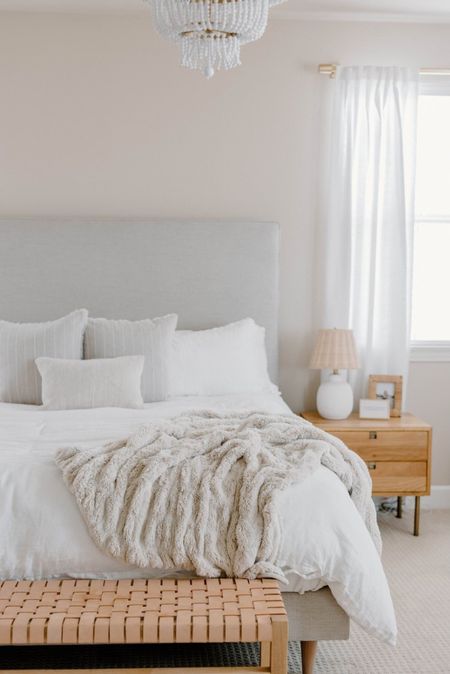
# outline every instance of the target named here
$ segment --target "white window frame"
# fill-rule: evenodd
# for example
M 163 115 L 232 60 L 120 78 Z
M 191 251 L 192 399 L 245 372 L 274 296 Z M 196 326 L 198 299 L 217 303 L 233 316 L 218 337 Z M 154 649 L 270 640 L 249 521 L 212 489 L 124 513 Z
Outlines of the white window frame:
M 450 362 L 450 340 L 441 341 L 437 340 L 430 341 L 418 340 L 411 340 L 410 345 L 410 362 Z M 450 76 L 446 75 L 436 75 L 434 76 L 422 76 L 420 84 L 420 95 L 450 96 Z M 419 217 L 415 219 L 415 223 L 425 220 L 429 221 L 430 218 Z M 440 218 L 441 221 L 447 218 Z

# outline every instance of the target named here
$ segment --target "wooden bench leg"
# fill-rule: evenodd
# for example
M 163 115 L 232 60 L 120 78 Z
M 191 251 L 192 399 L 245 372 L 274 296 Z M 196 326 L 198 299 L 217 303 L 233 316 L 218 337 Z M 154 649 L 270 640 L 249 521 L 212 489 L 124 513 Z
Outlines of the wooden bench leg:
M 260 642 L 260 667 L 269 667 L 271 662 L 271 642 Z
M 317 649 L 317 641 L 301 641 L 302 666 L 302 670 L 303 674 L 313 674 L 315 658 Z
M 273 616 L 272 621 L 272 636 L 271 653 L 270 670 L 271 674 L 287 674 L 288 654 L 288 623 L 285 617 L 277 616 Z

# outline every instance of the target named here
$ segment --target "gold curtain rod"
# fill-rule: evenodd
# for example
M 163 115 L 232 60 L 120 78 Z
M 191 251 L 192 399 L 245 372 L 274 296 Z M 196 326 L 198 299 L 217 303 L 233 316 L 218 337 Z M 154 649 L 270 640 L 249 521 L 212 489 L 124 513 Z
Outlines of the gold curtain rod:
M 427 75 L 450 76 L 450 68 L 420 68 L 420 75 Z M 320 64 L 318 68 L 320 74 L 327 75 L 331 78 L 333 78 L 336 76 L 337 64 Z

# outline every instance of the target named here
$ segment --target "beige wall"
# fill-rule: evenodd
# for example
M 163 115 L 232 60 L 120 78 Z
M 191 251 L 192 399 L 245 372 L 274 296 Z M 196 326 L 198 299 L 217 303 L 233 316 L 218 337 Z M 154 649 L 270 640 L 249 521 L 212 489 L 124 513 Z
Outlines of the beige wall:
M 436 485 L 450 485 L 450 363 L 428 363 L 419 362 L 411 364 L 409 384 L 408 400 L 410 409 L 419 414 L 433 426 L 433 452 L 432 483 Z
M 333 83 L 315 74 L 318 62 L 363 63 L 450 66 L 450 27 L 412 24 L 313 23 L 273 20 L 264 40 L 243 49 L 243 67 L 210 80 L 178 68 L 176 48 L 156 35 L 146 17 L 1 14 L 0 23 L 0 215 L 29 215 L 231 217 L 277 220 L 282 228 L 281 283 L 281 387 L 293 410 L 313 405 L 316 377 L 306 369 L 314 329 L 313 278 L 316 211 L 316 173 L 321 133 L 322 90 Z M 434 483 L 450 484 L 450 422 L 446 407 L 450 391 L 450 366 L 417 364 L 412 367 L 410 408 L 436 424 Z

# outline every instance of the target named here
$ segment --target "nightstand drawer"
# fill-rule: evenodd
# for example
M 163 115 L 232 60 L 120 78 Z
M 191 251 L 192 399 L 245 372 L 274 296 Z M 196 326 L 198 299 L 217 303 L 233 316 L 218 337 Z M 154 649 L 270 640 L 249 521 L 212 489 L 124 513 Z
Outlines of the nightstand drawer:
M 356 412 L 346 419 L 336 420 L 323 419 L 317 412 L 305 412 L 301 415 L 311 423 L 340 439 L 367 463 L 373 484 L 373 495 L 383 497 L 397 496 L 397 517 L 402 517 L 402 497 L 415 496 L 414 527 L 414 535 L 419 535 L 420 503 L 421 497 L 430 494 L 431 457 L 432 449 L 432 429 L 430 425 L 407 412 L 398 417 L 385 420 L 372 420 L 360 419 Z
M 427 462 L 417 461 L 410 462 L 404 461 L 399 462 L 389 461 L 366 461 L 373 483 L 373 493 L 384 494 L 394 493 L 397 494 L 413 492 L 421 492 L 426 493 L 427 485 Z
M 348 447 L 356 452 L 366 461 L 377 460 L 396 461 L 394 460 L 426 461 L 428 454 L 428 433 L 424 431 L 389 431 L 381 430 L 367 431 L 333 431 L 334 435 L 340 438 Z

